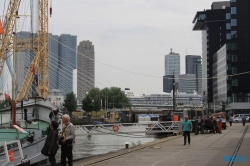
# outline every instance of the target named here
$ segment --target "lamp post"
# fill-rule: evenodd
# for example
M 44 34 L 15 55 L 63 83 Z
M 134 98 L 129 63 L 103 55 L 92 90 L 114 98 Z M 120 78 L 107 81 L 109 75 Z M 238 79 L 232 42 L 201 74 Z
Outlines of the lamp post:
M 94 102 L 96 101 L 92 100 L 92 102 L 94 105 L 94 110 L 96 113 L 95 107 L 95 103 Z M 96 115 L 97 117 L 97 112 Z

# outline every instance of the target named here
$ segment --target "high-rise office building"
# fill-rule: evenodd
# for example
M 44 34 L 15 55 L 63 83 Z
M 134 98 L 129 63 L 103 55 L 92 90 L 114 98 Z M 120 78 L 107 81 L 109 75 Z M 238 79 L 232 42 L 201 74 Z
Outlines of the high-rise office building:
M 186 60 L 185 58 L 186 66 L 186 74 L 193 74 L 195 75 L 196 83 L 196 87 L 195 91 L 196 90 L 198 94 L 202 95 L 202 63 L 201 56 L 193 55 L 186 55 Z
M 77 36 L 72 35 L 68 34 L 61 34 L 58 38 L 59 42 L 58 53 L 59 53 L 58 78 L 58 90 L 59 88 L 65 97 L 67 93 L 69 93 L 73 92 L 73 70 L 76 69 L 76 63 L 77 55 L 76 51 L 77 43 Z
M 172 52 L 172 49 L 171 52 L 167 55 L 165 55 L 165 75 L 172 75 L 174 74 L 176 76 L 180 75 L 180 57 L 179 53 L 176 53 Z
M 49 36 L 48 50 L 49 58 L 49 89 L 59 89 L 58 84 L 58 63 L 59 61 L 58 50 L 59 52 L 58 47 L 59 45 L 57 41 L 58 41 L 58 35 L 54 35 L 50 33 Z
M 78 46 L 77 65 L 77 97 L 80 101 L 81 100 L 85 97 L 86 93 L 87 92 L 91 90 L 95 85 L 95 55 L 94 46 L 91 41 L 87 40 L 85 41 L 81 41 Z
M 178 82 L 178 77 L 180 74 L 180 57 L 179 53 L 176 53 L 172 52 L 172 48 L 171 51 L 168 55 L 165 55 L 165 76 L 163 76 L 163 92 L 165 92 L 170 93 L 173 88 L 173 78 L 175 78 L 175 82 Z
M 195 90 L 196 92 L 196 75 L 194 74 L 183 74 L 179 75 L 178 87 L 179 91 L 179 92 L 183 92 L 193 94 L 194 92 Z
M 220 101 L 228 104 L 233 102 L 231 110 L 245 111 L 250 105 L 242 107 L 244 104 L 238 102 L 250 102 L 250 74 L 245 72 L 250 71 L 249 40 L 250 42 L 250 4 L 249 0 L 232 0 L 230 1 L 217 3 L 216 1 L 212 5 L 212 9 L 200 12 L 197 13 L 193 22 L 195 25 L 193 30 L 202 30 L 206 37 L 203 47 L 207 51 L 203 58 L 203 64 L 207 65 L 202 67 L 206 71 L 207 77 L 217 77 L 217 79 L 207 79 L 208 101 L 210 102 Z M 223 75 L 226 79 L 221 78 Z M 222 85 L 226 83 L 226 86 Z M 238 74 L 243 73 L 245 74 Z
M 227 85 L 227 77 L 224 77 L 227 75 L 227 57 L 226 44 L 223 46 L 214 54 L 213 59 L 214 59 L 213 66 L 213 88 L 214 100 L 221 101 L 227 101 L 227 89 L 231 89 L 233 87 Z M 231 70 L 229 67 L 228 69 Z M 218 101 L 216 104 L 217 105 Z
M 164 76 L 163 77 L 163 92 L 170 93 L 173 89 L 173 82 L 174 84 L 173 79 L 173 75 L 166 75 Z
M 16 93 L 17 95 L 20 91 L 25 79 L 26 75 L 31 63 L 35 56 L 35 55 L 31 50 L 27 49 L 28 50 L 24 50 L 21 52 L 16 52 L 16 57 L 15 55 L 16 60 L 16 64 L 14 64 L 16 69 Z M 16 37 L 18 41 L 26 42 L 27 45 L 33 44 L 30 41 L 31 38 L 36 38 L 37 36 L 37 34 L 32 33 L 23 31 L 16 33 Z M 33 81 L 32 85 L 27 97 L 30 97 L 35 96 L 36 92 L 36 83 Z
M 229 1 L 225 1 L 223 2 L 216 2 L 212 3 L 211 8 L 211 10 L 206 10 L 197 12 L 195 16 L 193 21 L 194 25 L 193 30 L 198 31 L 196 30 L 202 31 L 202 60 L 203 58 L 202 65 L 203 65 L 202 72 L 202 76 L 205 78 L 209 78 L 213 76 L 212 68 L 213 64 L 213 56 L 215 52 L 216 52 L 225 44 L 226 40 L 226 19 L 227 7 L 230 7 L 230 3 Z M 203 89 L 203 99 L 205 99 L 208 103 L 212 103 L 213 101 L 213 80 L 211 79 L 203 79 L 202 86 L 203 86 L 202 91 Z

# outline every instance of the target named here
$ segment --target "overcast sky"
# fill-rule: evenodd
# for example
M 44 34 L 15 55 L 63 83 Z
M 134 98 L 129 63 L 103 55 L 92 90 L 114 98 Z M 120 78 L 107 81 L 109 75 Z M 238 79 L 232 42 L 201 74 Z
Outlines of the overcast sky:
M 96 68 L 96 87 L 102 88 L 113 86 L 124 88 L 129 88 L 136 93 L 159 93 L 163 91 L 162 77 L 164 74 L 164 56 L 170 52 L 170 47 L 175 52 L 181 54 L 181 73 L 185 74 L 185 55 L 201 55 L 202 51 L 201 46 L 201 31 L 192 31 L 193 26 L 192 21 L 197 11 L 201 11 L 205 9 L 210 9 L 212 2 L 219 0 L 69 0 L 52 0 L 53 14 L 49 19 L 49 32 L 55 34 L 59 35 L 63 33 L 77 35 L 78 43 L 83 40 L 89 40 L 95 45 Z M 1 14 L 4 0 L 0 0 L 0 8 Z M 143 74 L 143 75 L 133 74 L 129 72 L 134 72 Z M 103 63 L 114 67 L 114 68 L 101 64 Z M 30 0 L 22 0 L 22 3 Z M 149 75 L 154 77 L 144 76 L 144 75 Z M 121 70 L 131 71 L 126 72 Z M 115 69 L 118 68 L 123 70 Z

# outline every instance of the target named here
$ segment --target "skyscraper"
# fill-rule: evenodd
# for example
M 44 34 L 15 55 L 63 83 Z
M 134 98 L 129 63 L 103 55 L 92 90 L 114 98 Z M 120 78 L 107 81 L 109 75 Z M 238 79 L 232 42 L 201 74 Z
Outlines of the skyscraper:
M 196 82 L 195 80 L 196 84 L 195 82 L 196 85 L 196 89 L 195 89 L 198 93 L 198 94 L 202 95 L 202 66 L 201 61 L 202 63 L 201 56 L 193 55 L 186 55 L 186 74 L 194 74 L 195 76 Z
M 94 45 L 88 40 L 84 41 L 81 41 L 78 46 L 77 65 L 77 97 L 80 101 L 81 100 L 85 97 L 86 93 L 86 92 L 90 91 L 94 86 L 95 88 L 95 56 Z
M 49 36 L 49 43 L 48 47 L 49 51 L 48 53 L 49 55 L 49 89 L 59 89 L 58 84 L 58 67 L 59 61 L 58 50 L 59 52 L 58 47 L 59 45 L 57 41 L 58 41 L 58 35 L 54 35 L 50 33 Z
M 73 92 L 73 70 L 76 69 L 76 63 L 77 55 L 76 51 L 77 43 L 77 36 L 72 35 L 68 34 L 61 34 L 58 39 L 59 39 L 59 45 L 58 50 L 59 48 L 58 54 L 59 52 L 58 79 L 58 88 L 60 89 L 64 96 L 66 96 L 67 93 Z
M 163 92 L 170 93 L 173 89 L 173 82 L 174 84 L 173 79 L 173 75 L 166 75 L 164 76 L 163 77 Z
M 180 57 L 179 53 L 176 53 L 172 52 L 172 48 L 171 51 L 168 55 L 165 55 L 165 76 L 163 76 L 163 92 L 168 92 L 169 94 L 173 88 L 173 78 L 175 78 L 175 82 L 177 82 L 178 79 L 177 79 L 180 74 Z
M 28 49 L 27 50 L 23 50 L 23 52 L 16 52 L 16 57 L 15 55 L 16 60 L 16 64 L 14 64 L 16 69 L 16 94 L 18 94 L 19 93 L 24 82 L 24 80 L 26 76 L 26 74 L 30 66 L 31 61 L 34 59 L 35 55 L 33 52 Z M 27 45 L 31 44 L 30 39 L 32 38 L 36 38 L 37 36 L 37 34 L 32 33 L 23 31 L 16 33 L 16 37 L 18 41 L 26 42 Z M 35 86 L 35 82 L 33 81 L 32 85 L 27 97 L 30 97 L 35 96 L 36 90 Z
M 213 76 L 213 70 L 212 72 L 213 64 L 213 56 L 215 52 L 216 52 L 225 44 L 226 40 L 226 19 L 227 7 L 230 7 L 230 2 L 228 1 L 225 1 L 221 2 L 213 2 L 211 6 L 211 10 L 206 10 L 197 12 L 193 20 L 194 25 L 193 30 L 198 31 L 196 30 L 202 31 L 202 60 L 203 58 L 202 65 L 203 65 L 202 72 L 202 76 L 205 78 L 209 78 Z M 211 79 L 203 79 L 202 86 L 203 86 L 202 91 L 203 89 L 203 99 L 207 100 L 208 104 L 213 102 L 213 80 Z
M 180 76 L 179 74 L 179 79 L 178 86 L 179 92 L 191 93 L 191 94 L 195 93 L 193 92 L 196 91 L 196 75 L 194 74 L 181 74 Z
M 165 75 L 173 75 L 173 72 L 175 76 L 181 75 L 180 74 L 180 57 L 179 53 L 176 53 L 172 52 L 172 49 L 171 52 L 167 55 L 165 55 Z
M 240 102 L 250 102 L 250 74 L 247 73 L 250 69 L 249 43 L 250 39 L 250 4 L 249 0 L 231 0 L 231 1 L 216 3 L 215 1 L 212 5 L 212 9 L 200 12 L 197 13 L 193 22 L 195 25 L 193 30 L 202 30 L 207 37 L 203 42 L 203 48 L 207 51 L 203 58 L 203 63 L 207 66 L 203 66 L 203 69 L 206 70 L 207 77 L 216 77 L 216 79 L 207 79 L 208 101 L 211 102 L 220 101 L 224 103 L 234 103 L 233 106 L 232 111 L 237 110 L 241 112 L 246 111 L 250 107 L 250 103 L 246 103 L 245 108 L 242 107 L 243 103 L 237 104 Z M 205 59 L 207 59 L 206 63 L 204 63 Z

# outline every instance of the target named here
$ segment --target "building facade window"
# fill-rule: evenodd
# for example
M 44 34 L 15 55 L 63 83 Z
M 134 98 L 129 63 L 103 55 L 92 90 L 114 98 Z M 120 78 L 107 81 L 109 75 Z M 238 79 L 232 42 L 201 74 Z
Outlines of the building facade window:
M 237 19 L 231 19 L 231 26 L 237 26 Z
M 231 44 L 227 44 L 227 50 L 237 50 L 237 44 L 235 43 L 229 43 Z
M 231 24 L 230 23 L 226 23 L 226 27 L 227 31 L 229 29 L 231 29 Z
M 232 67 L 232 74 L 236 74 L 238 72 L 238 68 L 236 67 Z
M 231 38 L 237 38 L 237 31 L 231 31 Z
M 227 33 L 226 35 L 226 39 L 229 40 L 231 39 L 231 33 Z
M 237 79 L 233 79 L 232 82 L 232 86 L 238 86 L 238 80 Z
M 231 0 L 231 2 L 237 2 L 237 0 Z
M 237 8 L 235 7 L 231 7 L 231 14 L 237 14 Z
M 198 20 L 206 20 L 206 14 L 200 14 Z
M 237 59 L 237 55 L 232 55 L 232 62 L 237 62 L 238 58 Z
M 231 14 L 230 13 L 226 13 L 226 19 L 231 19 Z

